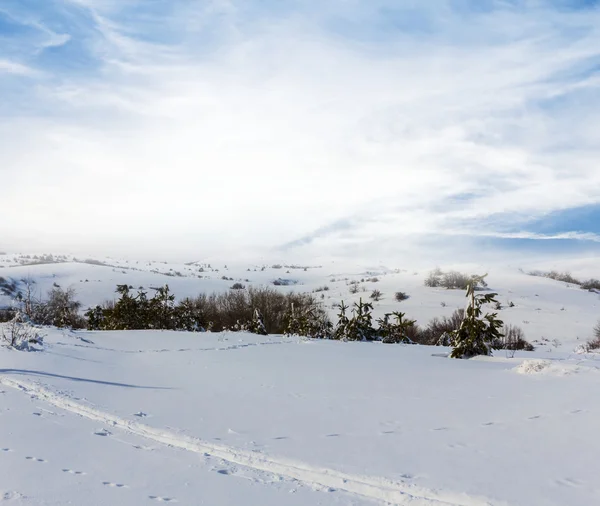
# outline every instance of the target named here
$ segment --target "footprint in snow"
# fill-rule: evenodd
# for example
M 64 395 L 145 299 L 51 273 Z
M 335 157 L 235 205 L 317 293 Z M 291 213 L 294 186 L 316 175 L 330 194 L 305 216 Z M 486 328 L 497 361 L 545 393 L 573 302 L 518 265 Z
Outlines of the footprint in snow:
M 140 411 L 136 413 L 135 412 L 133 416 L 140 417 L 138 418 L 143 418 L 148 417 L 148 414 L 144 412 Z
M 160 502 L 176 502 L 178 501 L 174 498 L 165 497 L 155 496 L 148 496 L 150 500 L 151 499 Z
M 13 450 L 9 448 L 1 448 L 0 451 L 5 452 L 13 452 Z
M 542 415 L 535 415 L 527 418 L 529 419 L 527 420 L 534 420 L 542 418 Z
M 105 481 L 101 483 L 105 486 L 107 486 L 113 488 L 129 488 L 127 485 L 119 483 L 116 483 Z
M 102 429 L 95 432 L 94 431 L 94 435 L 102 436 L 104 437 L 112 435 L 112 433 L 106 429 Z
M 29 456 L 24 457 L 28 460 L 37 462 L 42 463 L 46 463 L 47 461 L 43 459 L 38 458 L 30 456 Z
M 490 426 L 495 425 L 495 422 L 486 422 L 481 425 L 485 426 Z
M 62 469 L 63 472 L 66 473 L 74 475 L 84 475 L 87 474 L 81 471 L 79 471 L 68 469 Z
M 18 492 L 14 491 L 9 491 L 8 492 L 4 492 L 4 493 L 0 492 L 0 501 L 10 501 L 14 500 L 23 499 L 27 497 Z

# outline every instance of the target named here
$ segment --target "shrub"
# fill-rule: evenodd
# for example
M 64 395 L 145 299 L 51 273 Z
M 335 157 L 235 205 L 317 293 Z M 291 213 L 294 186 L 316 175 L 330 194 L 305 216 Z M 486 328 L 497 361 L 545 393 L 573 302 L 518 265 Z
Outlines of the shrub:
M 410 296 L 405 293 L 400 291 L 398 292 L 396 292 L 394 297 L 397 302 L 400 302 L 408 299 L 409 297 Z
M 596 279 L 591 279 L 586 281 L 581 284 L 581 288 L 587 290 L 591 291 L 595 291 L 600 290 L 600 280 Z
M 71 288 L 64 290 L 59 287 L 54 287 L 48 293 L 48 297 L 46 301 L 32 301 L 28 316 L 29 316 L 32 322 L 42 325 L 52 325 L 61 328 L 65 327 L 74 328 L 84 328 L 86 325 L 85 319 L 78 314 L 82 304 L 76 300 L 76 294 L 75 290 Z
M 230 288 L 230 289 L 235 290 L 241 290 L 245 289 L 245 286 L 242 284 L 238 282 L 239 283 L 234 283 Z
M 5 323 L 10 321 L 16 316 L 17 312 L 15 309 L 9 308 L 2 308 L 4 309 L 0 309 L 0 323 Z
M 442 275 L 443 275 L 442 271 L 438 268 L 432 270 L 427 277 L 424 282 L 425 286 L 430 287 L 437 287 L 441 286 Z
M 27 318 L 19 312 L 8 322 L 0 324 L 0 342 L 6 346 L 19 350 L 30 350 L 32 344 L 43 345 L 43 337 L 38 333 L 37 329 L 27 322 Z
M 359 292 L 359 283 L 356 281 L 351 281 L 349 285 L 349 291 L 351 294 L 355 294 Z
M 286 335 L 293 335 L 319 339 L 328 339 L 332 337 L 333 326 L 326 313 L 321 306 L 308 305 L 298 308 L 292 302 L 286 317 Z
M 373 290 L 371 294 L 370 293 L 370 298 L 376 302 L 381 300 L 382 296 L 382 292 L 379 290 Z
M 464 309 L 456 309 L 450 317 L 434 318 L 428 323 L 427 327 L 421 330 L 412 340 L 420 344 L 429 345 L 437 345 L 444 334 L 449 334 L 459 329 L 465 315 Z
M 443 272 L 441 269 L 437 268 L 430 272 L 424 282 L 425 286 L 432 287 L 443 287 L 449 289 L 457 289 L 466 290 L 469 284 L 473 279 L 477 279 L 477 283 L 475 285 L 475 289 L 488 286 L 483 277 L 476 277 L 455 271 Z
M 529 351 L 533 351 L 535 350 L 534 346 L 525 339 L 523 330 L 519 327 L 508 324 L 503 329 L 503 336 L 492 342 L 492 347 L 495 349 L 500 349 L 514 351 L 520 350 Z

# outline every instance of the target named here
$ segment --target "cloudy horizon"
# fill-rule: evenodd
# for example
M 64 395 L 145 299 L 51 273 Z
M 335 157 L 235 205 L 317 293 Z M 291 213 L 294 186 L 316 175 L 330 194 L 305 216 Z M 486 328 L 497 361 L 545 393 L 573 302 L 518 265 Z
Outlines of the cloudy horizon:
M 490 256 L 598 255 L 600 248 L 600 9 L 597 0 L 509 1 L 442 0 L 434 2 L 376 0 L 286 1 L 50 0 L 42 6 L 31 0 L 5 0 L 0 7 L 0 250 L 83 252 L 187 258 L 218 255 L 233 256 L 347 257 L 378 261 L 399 255 L 436 261 Z

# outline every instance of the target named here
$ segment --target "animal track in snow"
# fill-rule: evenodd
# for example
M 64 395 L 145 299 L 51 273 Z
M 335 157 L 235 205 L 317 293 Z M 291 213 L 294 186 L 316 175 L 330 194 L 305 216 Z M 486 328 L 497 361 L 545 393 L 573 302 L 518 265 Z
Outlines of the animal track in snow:
M 177 500 L 173 498 L 156 496 L 148 496 L 150 500 L 151 499 L 160 502 L 177 502 Z
M 101 483 L 104 485 L 113 488 L 129 488 L 127 485 L 119 483 L 116 483 L 105 481 Z
M 24 457 L 28 460 L 37 462 L 41 463 L 45 463 L 48 462 L 44 459 L 41 459 L 36 457 L 28 456 Z
M 106 429 L 102 429 L 94 432 L 94 435 L 102 436 L 104 437 L 112 435 L 112 433 Z
M 62 469 L 63 472 L 66 473 L 74 475 L 84 475 L 87 474 L 81 471 L 79 471 L 68 469 Z
M 1 448 L 0 451 L 5 452 L 13 452 L 13 450 L 9 448 Z

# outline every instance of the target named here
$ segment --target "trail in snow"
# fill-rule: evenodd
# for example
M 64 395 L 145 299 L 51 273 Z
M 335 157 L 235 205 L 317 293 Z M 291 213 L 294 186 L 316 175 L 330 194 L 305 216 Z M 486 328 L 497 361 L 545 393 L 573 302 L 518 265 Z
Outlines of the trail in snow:
M 220 459 L 229 463 L 295 480 L 314 488 L 321 488 L 325 490 L 337 490 L 376 501 L 400 505 L 423 506 L 503 506 L 497 502 L 493 503 L 484 498 L 470 496 L 466 494 L 426 489 L 415 485 L 375 476 L 359 476 L 347 474 L 330 469 L 311 466 L 304 463 L 247 451 L 224 445 L 217 445 L 200 439 L 153 427 L 108 413 L 78 402 L 64 395 L 56 393 L 39 385 L 12 379 L 5 376 L 0 376 L 0 384 L 17 389 L 33 397 L 80 416 L 103 423 L 130 433 L 166 445 Z
M 91 345 L 86 345 L 61 342 L 59 341 L 53 344 L 62 346 L 75 347 L 89 348 L 103 351 L 107 351 L 127 354 L 150 353 L 166 353 L 181 352 L 198 351 L 203 352 L 220 351 L 224 351 L 242 349 L 252 347 L 256 347 L 274 345 L 294 344 L 294 341 L 285 342 L 285 341 L 251 343 L 237 344 L 223 347 L 203 348 L 190 348 L 168 349 L 149 349 L 127 350 Z

